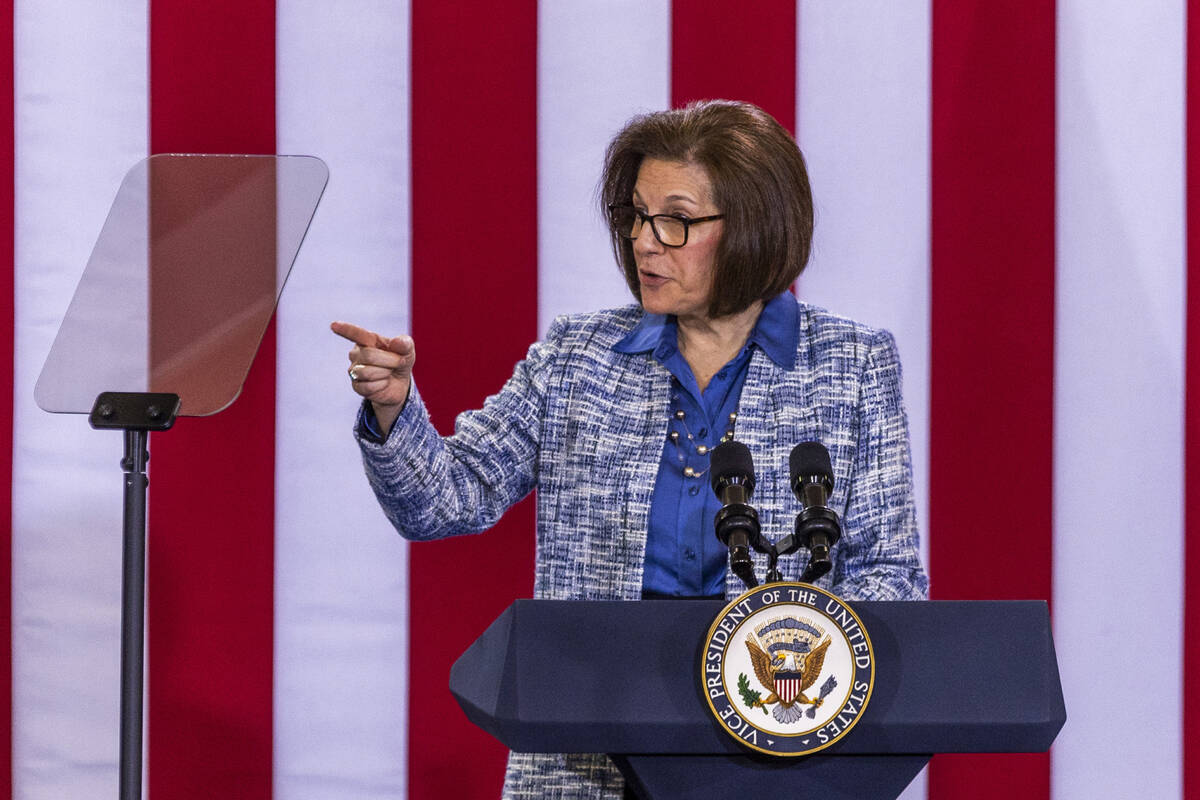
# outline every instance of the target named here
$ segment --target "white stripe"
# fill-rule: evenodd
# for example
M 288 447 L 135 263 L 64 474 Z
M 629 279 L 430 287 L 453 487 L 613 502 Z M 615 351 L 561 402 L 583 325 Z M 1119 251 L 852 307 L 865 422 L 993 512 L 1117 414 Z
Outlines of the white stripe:
M 797 137 L 807 160 L 816 213 L 812 262 L 798 283 L 798 295 L 810 302 L 894 333 L 903 363 L 903 391 L 909 421 L 923 558 L 928 565 L 928 532 L 930 292 L 930 7 L 928 2 L 829 3 L 800 0 L 797 17 Z M 908 800 L 926 796 L 925 779 L 922 773 L 902 796 Z
M 119 463 L 123 447 L 120 434 L 92 431 L 83 416 L 49 415 L 34 406 L 32 387 L 125 171 L 147 154 L 147 9 L 144 2 L 99 5 L 21 0 L 15 7 L 16 199 L 16 292 L 13 539 L 14 797 L 27 798 L 103 797 L 117 792 L 122 479 Z
M 801 2 L 798 12 L 798 139 L 807 159 L 816 212 L 813 253 L 809 267 L 799 282 L 799 294 L 806 300 L 895 333 L 903 363 L 905 403 L 909 414 L 921 530 L 927 530 L 929 337 L 929 286 L 930 10 L 927 2 L 851 4 L 815 2 Z
M 605 146 L 633 114 L 667 108 L 670 98 L 670 4 L 665 0 L 650 2 L 619 0 L 609 3 L 539 3 L 538 101 L 539 331 L 544 331 L 556 315 L 628 304 L 633 300 L 616 266 L 596 199 Z
M 332 171 L 329 186 L 282 298 L 278 318 L 276 517 L 275 796 L 282 800 L 334 797 L 396 799 L 406 792 L 407 706 L 407 547 L 383 517 L 365 480 L 350 429 L 357 405 L 345 373 L 350 345 L 328 331 L 329 322 L 340 318 L 392 335 L 410 330 L 409 10 L 406 3 L 357 4 L 352 13 L 338 4 L 281 0 L 277 6 L 277 111 L 279 152 L 317 154 Z
M 1181 1 L 1131 5 L 1113 0 L 1062 0 L 1057 7 L 1057 223 L 1054 546 L 1054 630 L 1069 719 L 1052 752 L 1054 798 L 1181 797 L 1181 645 L 1178 613 L 1182 606 L 1182 477 L 1184 245 L 1183 193 L 1184 11 Z

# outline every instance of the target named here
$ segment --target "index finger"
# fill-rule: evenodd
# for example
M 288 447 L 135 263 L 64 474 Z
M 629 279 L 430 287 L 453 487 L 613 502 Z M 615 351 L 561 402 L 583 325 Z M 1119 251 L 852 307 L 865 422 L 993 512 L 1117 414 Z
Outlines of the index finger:
M 389 341 L 376 333 L 350 323 L 336 321 L 330 324 L 331 330 L 337 335 L 360 346 L 387 350 Z

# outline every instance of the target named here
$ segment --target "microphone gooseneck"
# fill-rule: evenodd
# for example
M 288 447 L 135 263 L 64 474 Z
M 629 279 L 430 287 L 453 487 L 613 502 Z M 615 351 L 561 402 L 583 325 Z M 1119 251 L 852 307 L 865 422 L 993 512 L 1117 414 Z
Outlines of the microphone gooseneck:
M 752 455 L 744 444 L 730 440 L 719 445 L 712 451 L 710 465 L 711 487 L 722 505 L 714 520 L 716 537 L 729 549 L 730 570 L 750 589 L 758 585 L 750 552 L 751 547 L 762 552 L 769 552 L 771 548 L 762 537 L 757 512 L 749 503 L 755 484 Z

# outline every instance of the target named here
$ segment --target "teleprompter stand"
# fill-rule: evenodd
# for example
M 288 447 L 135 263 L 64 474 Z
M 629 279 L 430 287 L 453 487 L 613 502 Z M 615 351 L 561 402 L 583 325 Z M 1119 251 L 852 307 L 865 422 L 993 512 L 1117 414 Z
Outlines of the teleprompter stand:
M 935 752 L 1040 752 L 1048 749 L 1066 719 L 1047 606 L 1043 601 L 971 602 L 856 602 L 851 604 L 871 637 L 876 663 L 875 691 L 855 728 L 831 747 L 802 758 L 781 758 L 752 752 L 719 727 L 708 708 L 699 681 L 702 646 L 707 630 L 724 604 L 716 601 L 515 601 L 452 666 L 449 687 L 470 720 L 517 752 L 609 753 L 636 794 L 648 800 L 714 800 L 732 797 L 819 797 L 828 800 L 891 800 L 899 795 Z
M 87 413 L 91 427 L 124 432 L 124 479 L 120 735 L 118 783 L 119 800 L 141 800 L 147 528 L 146 519 L 150 431 L 168 431 L 180 416 L 205 417 L 225 409 L 239 394 L 329 176 L 324 163 L 312 156 L 155 155 L 134 166 L 124 178 L 36 385 L 35 398 L 40 408 L 57 413 Z
M 125 474 L 124 487 L 122 581 L 119 795 L 122 800 L 141 797 L 144 664 L 144 634 L 147 464 L 149 458 L 148 439 L 150 431 L 165 431 L 174 424 L 180 405 L 180 397 L 172 393 L 124 393 L 104 392 L 99 395 L 89 417 L 89 423 L 95 429 L 119 429 L 124 431 L 124 457 L 120 464 Z

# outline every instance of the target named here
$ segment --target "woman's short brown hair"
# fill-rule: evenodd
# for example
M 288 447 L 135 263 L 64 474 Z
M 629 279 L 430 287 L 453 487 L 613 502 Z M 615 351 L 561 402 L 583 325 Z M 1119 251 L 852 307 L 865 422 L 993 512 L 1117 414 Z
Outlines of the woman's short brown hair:
M 768 300 L 788 288 L 803 270 L 809 257 L 813 225 L 813 206 L 805 162 L 793 137 L 772 117 L 754 104 L 722 100 L 693 102 L 684 108 L 640 115 L 630 120 L 607 147 L 600 189 L 601 210 L 607 215 L 608 206 L 630 204 L 640 165 L 646 157 L 682 163 L 694 163 L 704 168 L 711 182 L 717 210 L 725 215 L 724 229 L 716 254 L 713 293 L 707 314 L 713 318 L 740 312 L 758 300 Z M 613 251 L 633 294 L 640 300 L 640 285 L 631 241 L 609 226 Z

